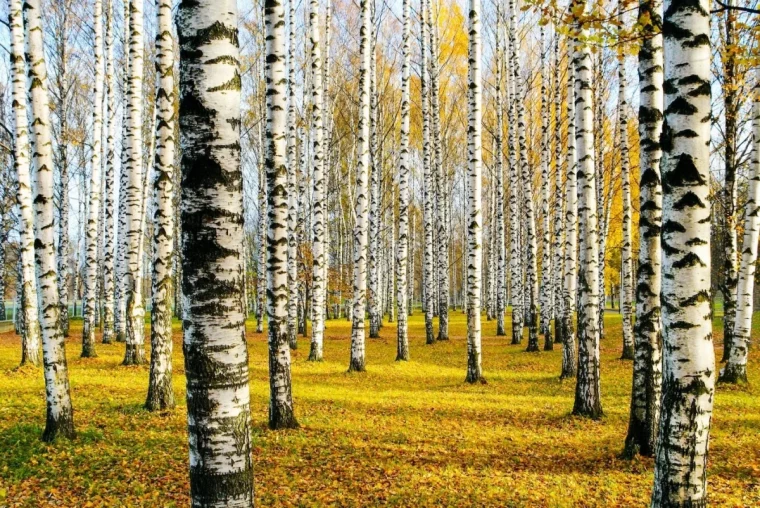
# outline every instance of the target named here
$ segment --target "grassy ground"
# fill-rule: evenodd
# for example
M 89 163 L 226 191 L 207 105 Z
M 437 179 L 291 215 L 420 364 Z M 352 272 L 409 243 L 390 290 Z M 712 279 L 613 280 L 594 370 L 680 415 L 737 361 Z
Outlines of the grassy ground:
M 558 382 L 562 351 L 527 353 L 495 335 L 495 322 L 484 322 L 483 361 L 488 385 L 464 385 L 466 355 L 464 315 L 452 313 L 451 342 L 424 346 L 423 323 L 419 313 L 410 319 L 411 363 L 395 363 L 395 324 L 383 327 L 380 339 L 367 341 L 367 373 L 347 374 L 350 327 L 344 320 L 328 322 L 324 363 L 308 364 L 308 342 L 303 338 L 293 356 L 294 397 L 301 430 L 270 432 L 266 427 L 268 383 L 265 336 L 249 331 L 256 495 L 259 506 L 411 506 L 645 506 L 652 483 L 652 460 L 625 461 L 619 458 L 627 425 L 631 364 L 620 360 L 620 317 L 612 312 L 607 318 L 607 338 L 602 341 L 602 392 L 605 417 L 597 422 L 571 417 L 574 382 Z M 148 367 L 121 367 L 124 345 L 98 345 L 99 359 L 79 359 L 79 326 L 74 325 L 68 349 L 78 439 L 48 445 L 38 441 L 44 422 L 44 390 L 41 372 L 30 368 L 16 369 L 20 351 L 17 337 L 11 333 L 0 335 L 0 506 L 188 506 L 186 424 L 180 331 L 175 330 L 175 388 L 179 406 L 174 412 L 154 415 L 142 409 L 147 385 Z M 760 354 L 752 352 L 750 376 L 754 384 L 745 388 L 719 387 L 715 400 L 709 476 L 712 506 L 759 506 L 760 498 Z M 716 344 L 721 343 L 719 324 L 716 320 Z

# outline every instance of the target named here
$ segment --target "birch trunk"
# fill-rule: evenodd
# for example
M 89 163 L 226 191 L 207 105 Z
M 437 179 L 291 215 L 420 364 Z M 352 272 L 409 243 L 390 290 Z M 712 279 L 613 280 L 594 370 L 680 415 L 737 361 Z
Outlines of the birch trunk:
M 309 19 L 309 29 L 312 72 L 311 71 L 312 100 L 310 106 L 310 113 L 313 141 L 312 147 L 313 165 L 313 251 L 312 333 L 309 360 L 320 362 L 323 358 L 324 323 L 327 285 L 325 265 L 327 261 L 325 237 L 327 211 L 325 207 L 326 202 L 325 173 L 323 138 L 324 131 L 323 118 L 323 97 L 319 16 L 317 0 L 310 0 Z
M 663 152 L 662 167 L 663 196 L 662 265 L 663 380 L 652 506 L 707 506 L 706 469 L 714 390 L 715 363 L 713 346 L 710 301 L 710 172 L 709 155 L 710 123 L 704 120 L 710 116 L 710 2 L 703 0 L 691 4 L 665 0 L 663 17 L 665 117 L 661 139 Z
M 428 49 L 429 43 L 427 13 L 427 0 L 421 0 L 420 5 L 421 27 L 421 64 L 420 73 L 422 128 L 422 135 L 423 195 L 423 267 L 425 326 L 426 344 L 433 344 L 435 340 L 433 327 L 434 287 L 433 258 L 433 184 L 431 162 L 430 133 L 430 113 L 429 70 Z
M 105 216 L 103 250 L 103 291 L 104 295 L 103 310 L 103 343 L 111 343 L 114 339 L 114 252 L 115 226 L 113 213 L 114 203 L 113 194 L 115 183 L 114 152 L 115 138 L 116 90 L 113 49 L 113 7 L 112 0 L 106 0 L 106 34 L 105 38 L 106 58 L 106 110 L 105 127 L 106 135 L 105 158 L 105 181 L 104 206 Z
M 468 116 L 468 229 L 467 240 L 468 244 L 467 257 L 467 349 L 468 357 L 466 382 L 471 383 L 486 382 L 482 372 L 481 357 L 481 287 L 482 265 L 482 213 L 481 209 L 482 175 L 482 152 L 481 137 L 482 119 L 481 44 L 480 0 L 469 0 L 469 45 L 468 58 L 469 68 L 468 79 L 469 83 L 468 90 L 469 107 Z
M 88 219 L 86 226 L 86 252 L 84 286 L 82 351 L 81 357 L 96 357 L 95 344 L 95 322 L 97 291 L 98 267 L 98 222 L 100 210 L 100 202 L 102 139 L 103 120 L 102 116 L 103 110 L 104 57 L 103 52 L 103 0 L 95 0 L 94 7 L 94 52 L 95 66 L 94 89 L 94 101 L 92 119 L 92 153 L 90 163 L 90 185 Z
M 34 200 L 36 220 L 35 254 L 40 294 L 42 342 L 47 411 L 46 426 L 41 440 L 49 442 L 60 436 L 67 438 L 74 438 L 73 408 L 71 402 L 64 339 L 59 320 L 60 306 L 57 282 L 57 270 L 54 246 L 54 201 L 53 197 L 54 179 L 47 74 L 44 56 L 42 14 L 42 6 L 40 0 L 27 0 L 23 8 L 28 52 L 27 56 L 29 93 L 32 109 L 32 151 L 36 173 L 36 196 Z M 11 12 L 21 13 L 18 3 L 14 2 L 11 6 Z M 27 329 L 31 323 L 25 322 Z
M 564 290 L 564 250 L 563 238 L 566 230 L 563 226 L 563 216 L 565 204 L 564 182 L 567 178 L 566 169 L 564 174 L 561 165 L 561 95 L 560 72 L 559 33 L 557 29 L 559 19 L 555 19 L 554 40 L 554 73 L 553 77 L 554 105 L 554 154 L 555 180 L 555 197 L 553 243 L 553 266 L 551 294 L 551 301 L 553 306 L 554 332 L 554 344 L 564 344 L 564 334 L 562 323 L 564 300 L 562 295 Z
M 496 330 L 496 336 L 505 336 L 504 317 L 506 289 L 504 285 L 506 279 L 505 266 L 505 237 L 503 210 L 504 212 L 503 151 L 503 134 L 504 128 L 503 117 L 502 79 L 503 55 L 501 39 L 502 31 L 502 18 L 500 2 L 497 6 L 496 41 L 496 89 L 495 93 L 497 122 L 497 129 L 495 142 L 496 152 L 495 156 L 496 160 L 495 164 L 496 174 L 495 182 L 496 186 L 496 201 L 495 205 L 496 211 L 495 238 L 496 252 L 496 280 L 495 289 L 496 293 L 495 314 L 497 323 Z
M 736 298 L 737 308 L 733 340 L 728 361 L 720 373 L 720 382 L 729 383 L 747 383 L 747 362 L 751 336 L 755 274 L 758 249 L 758 241 L 760 234 L 760 81 L 756 81 L 754 90 L 753 117 L 753 147 L 751 159 L 751 174 L 748 200 L 745 206 L 744 235 Z
M 517 117 L 516 110 L 517 106 L 518 60 L 518 51 L 516 39 L 516 9 L 515 0 L 509 0 L 510 17 L 508 29 L 509 53 L 509 81 L 510 97 L 508 109 L 508 126 L 510 189 L 509 203 L 510 225 L 510 278 L 511 286 L 510 291 L 512 310 L 512 344 L 520 344 L 522 340 L 523 318 L 523 309 L 522 262 L 520 244 L 520 217 L 518 213 L 520 194 L 519 190 L 521 177 L 519 166 L 519 161 L 516 126 Z
M 298 428 L 293 409 L 291 381 L 291 362 L 287 331 L 287 220 L 288 206 L 287 183 L 287 88 L 285 59 L 286 45 L 284 5 L 278 0 L 267 4 L 265 11 L 266 55 L 265 59 L 266 107 L 265 165 L 267 178 L 268 223 L 267 228 L 267 303 L 270 395 L 269 408 L 269 425 L 271 429 Z M 239 93 L 240 77 L 236 71 L 233 79 L 224 86 L 236 86 Z M 319 160 L 315 157 L 315 165 L 319 167 Z M 315 0 L 311 0 L 313 10 Z
M 660 172 L 662 149 L 660 144 L 663 122 L 663 101 L 662 4 L 661 0 L 642 0 L 639 4 L 639 21 L 646 32 L 638 56 L 638 67 L 640 94 L 639 120 L 640 156 L 640 199 L 639 242 L 634 337 L 634 355 L 631 404 L 629 423 L 624 454 L 631 457 L 638 453 L 644 456 L 652 456 L 655 451 L 660 405 L 662 376 L 661 343 L 662 339 L 660 298 L 661 290 L 661 266 L 662 190 Z
M 397 361 L 409 361 L 409 346 L 407 325 L 408 311 L 408 293 L 407 282 L 408 278 L 409 226 L 409 185 L 410 171 L 409 148 L 410 113 L 410 73 L 411 61 L 410 38 L 410 0 L 403 0 L 403 38 L 402 42 L 403 54 L 401 94 L 401 119 L 399 173 L 399 200 L 398 237 L 396 257 L 397 297 L 398 307 L 397 330 Z
M 553 349 L 553 340 L 551 328 L 552 312 L 551 292 L 552 274 L 552 262 L 549 200 L 550 199 L 549 150 L 549 140 L 548 136 L 549 124 L 549 107 L 546 83 L 548 79 L 545 69 L 545 60 L 542 56 L 541 65 L 541 141 L 542 200 L 541 202 L 543 223 L 542 228 L 542 255 L 540 332 L 544 335 L 544 350 L 549 351 Z M 540 26 L 542 55 L 544 52 L 544 27 Z
M 258 166 L 258 205 L 259 203 L 258 230 L 259 246 L 257 264 L 257 307 L 256 305 L 257 318 L 256 333 L 263 333 L 263 329 L 266 300 L 266 256 L 267 240 L 266 228 L 267 220 L 266 216 L 267 212 L 266 177 L 264 165 L 264 161 L 266 149 L 264 145 L 263 127 L 260 131 L 261 147 L 260 160 Z
M 177 22 L 181 53 L 180 68 L 180 131 L 182 138 L 182 227 L 184 318 L 184 353 L 186 370 L 192 507 L 253 507 L 253 485 L 248 360 L 245 331 L 243 235 L 242 176 L 240 165 L 240 79 L 238 68 L 237 8 L 234 0 L 183 0 L 179 6 Z
M 579 305 L 578 330 L 578 367 L 573 414 L 596 419 L 602 417 L 599 364 L 600 359 L 599 338 L 599 249 L 597 229 L 597 202 L 594 144 L 591 57 L 590 49 L 587 41 L 588 31 L 579 20 L 575 27 L 577 38 L 574 57 L 575 71 L 576 138 L 578 167 L 577 172 L 579 225 L 581 261 L 578 277 Z M 573 0 L 573 11 L 585 12 L 587 8 L 586 0 Z
M 560 379 L 574 378 L 577 374 L 576 344 L 576 328 L 574 319 L 577 297 L 577 278 L 578 270 L 577 265 L 578 201 L 576 149 L 575 108 L 575 67 L 573 55 L 577 42 L 571 38 L 568 45 L 567 64 L 567 120 L 568 118 L 566 157 L 566 202 L 565 225 L 564 268 L 563 306 L 562 323 L 563 355 Z
M 620 306 L 622 314 L 623 349 L 621 359 L 628 360 L 634 360 L 633 318 L 632 299 L 633 299 L 632 230 L 631 188 L 628 134 L 627 106 L 626 97 L 625 55 L 621 46 L 618 50 L 618 79 L 619 83 L 618 100 L 618 136 L 621 161 L 620 162 L 622 185 L 622 240 L 621 255 L 622 259 L 621 276 L 622 281 L 621 285 Z M 623 28 L 623 3 L 618 4 L 618 21 Z
M 298 162 L 297 157 L 297 131 L 295 90 L 296 86 L 295 77 L 295 7 L 295 0 L 289 0 L 289 7 L 288 95 L 288 139 L 287 152 L 288 174 L 288 216 L 287 220 L 288 238 L 288 312 L 287 325 L 288 343 L 293 350 L 297 348 L 298 271 L 297 266 L 297 254 L 298 244 L 296 230 L 296 223 L 298 212 L 298 200 L 296 175 Z
M 129 150 L 126 159 L 126 168 L 128 173 L 126 195 L 127 216 L 126 243 L 126 312 L 125 316 L 127 333 L 124 365 L 137 365 L 145 363 L 144 338 L 144 311 L 141 287 L 142 278 L 140 258 L 142 235 L 142 198 L 144 181 L 142 125 L 144 120 L 142 87 L 144 60 L 143 32 L 144 0 L 130 0 L 130 36 L 129 51 L 130 61 L 127 94 L 128 92 L 129 111 L 127 127 L 127 134 Z
M 157 89 L 155 106 L 157 114 L 155 145 L 154 175 L 152 184 L 155 207 L 153 222 L 153 249 L 151 332 L 151 356 L 149 386 L 145 407 L 150 410 L 162 410 L 174 407 L 174 396 L 172 384 L 172 329 L 171 296 L 173 291 L 172 270 L 172 256 L 174 232 L 173 210 L 175 149 L 175 119 L 174 40 L 172 33 L 172 0 L 158 0 L 157 11 L 156 58 Z
M 30 145 L 27 107 L 26 82 L 26 64 L 24 54 L 25 38 L 24 34 L 23 5 L 22 0 L 9 0 L 9 12 L 8 23 L 10 31 L 13 118 L 14 122 L 13 164 L 17 183 L 16 197 L 19 209 L 19 272 L 21 284 L 20 312 L 24 326 L 22 332 L 22 348 L 21 365 L 30 364 L 34 366 L 40 366 L 40 331 L 37 286 L 37 279 L 35 269 L 35 230 L 30 167 Z
M 369 243 L 368 258 L 368 287 L 369 338 L 378 338 L 382 319 L 380 308 L 380 256 L 380 197 L 381 163 L 382 157 L 378 150 L 378 124 L 377 69 L 375 15 L 375 0 L 372 4 L 370 35 L 371 58 L 370 69 L 370 141 L 369 220 L 368 239 Z
M 369 77 L 371 53 L 368 36 L 371 29 L 370 0 L 360 0 L 361 18 L 360 41 L 359 104 L 358 152 L 356 188 L 354 240 L 354 267 L 352 333 L 349 371 L 365 371 L 365 345 L 364 322 L 366 309 L 367 269 L 367 247 L 368 179 L 370 130 L 370 96 L 370 84 Z

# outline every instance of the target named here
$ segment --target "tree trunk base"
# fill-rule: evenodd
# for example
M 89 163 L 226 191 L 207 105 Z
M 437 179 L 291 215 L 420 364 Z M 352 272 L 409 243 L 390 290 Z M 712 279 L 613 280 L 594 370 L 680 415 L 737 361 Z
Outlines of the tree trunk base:
M 142 365 L 147 363 L 144 352 L 140 350 L 137 346 L 133 345 L 128 345 L 125 352 L 125 356 L 122 365 L 126 366 L 133 365 Z
M 719 383 L 730 384 L 748 384 L 746 366 L 736 365 L 729 362 L 720 372 L 718 380 Z
M 43 442 L 54 442 L 59 437 L 67 439 L 73 439 L 77 436 L 74 428 L 73 415 L 69 412 L 66 413 L 61 415 L 60 414 L 58 419 L 54 419 L 48 414 L 46 422 L 46 426 L 44 430 L 41 438 Z
M 629 345 L 631 346 L 624 346 L 620 360 L 634 360 L 634 349 L 633 345 Z

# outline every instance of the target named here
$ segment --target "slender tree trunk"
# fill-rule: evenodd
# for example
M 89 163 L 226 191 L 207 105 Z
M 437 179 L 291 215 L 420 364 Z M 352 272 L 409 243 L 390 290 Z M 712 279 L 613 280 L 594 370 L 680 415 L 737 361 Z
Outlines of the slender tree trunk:
M 599 341 L 599 250 L 597 228 L 596 180 L 594 158 L 594 133 L 591 86 L 591 53 L 587 42 L 588 30 L 580 21 L 575 26 L 577 37 L 574 56 L 575 70 L 576 139 L 578 162 L 577 176 L 581 263 L 578 276 L 579 306 L 578 332 L 579 344 L 577 379 L 573 414 L 596 419 L 602 417 L 599 364 L 600 360 Z M 573 0 L 573 10 L 585 12 L 587 5 L 585 0 Z
M 94 7 L 94 50 L 95 66 L 94 101 L 92 119 L 92 147 L 90 175 L 90 185 L 88 218 L 86 226 L 86 257 L 85 264 L 83 316 L 82 357 L 96 357 L 95 344 L 95 322 L 97 291 L 98 267 L 98 222 L 100 211 L 101 159 L 102 152 L 103 104 L 104 61 L 103 48 L 103 0 L 95 0 Z
M 285 55 L 286 47 L 284 6 L 281 2 L 276 1 L 265 8 L 266 56 L 265 60 L 266 94 L 266 136 L 265 163 L 267 179 L 268 226 L 267 231 L 267 301 L 270 394 L 269 411 L 269 427 L 273 429 L 292 428 L 298 427 L 293 408 L 291 381 L 290 351 L 287 334 L 287 214 L 288 210 L 287 193 L 287 100 Z M 240 79 L 236 72 L 234 78 L 235 84 L 239 89 Z M 315 166 L 320 167 L 319 160 L 315 157 Z
M 525 227 L 526 282 L 525 295 L 527 300 L 526 311 L 528 334 L 528 345 L 526 350 L 530 352 L 539 351 L 538 338 L 538 301 L 537 253 L 536 224 L 532 191 L 532 173 L 527 158 L 525 113 L 523 81 L 518 81 L 517 90 L 517 123 L 519 151 L 519 164 L 521 169 L 523 197 L 523 211 Z M 519 70 L 515 73 L 519 76 Z
M 495 98 L 496 102 L 497 128 L 495 143 L 496 147 L 496 176 L 495 180 L 496 190 L 495 244 L 496 248 L 496 283 L 495 288 L 496 294 L 495 311 L 497 324 L 496 329 L 496 336 L 505 336 L 504 317 L 506 289 L 504 285 L 506 281 L 504 215 L 503 148 L 503 133 L 504 129 L 503 120 L 502 75 L 504 53 L 502 49 L 502 19 L 501 6 L 500 2 L 497 6 L 496 41 L 496 87 Z
M 737 223 L 736 211 L 737 205 L 736 162 L 738 119 L 741 102 L 738 94 L 736 48 L 736 12 L 732 9 L 728 9 L 725 14 L 725 50 L 721 59 L 723 63 L 724 131 L 725 144 L 724 151 L 724 186 L 722 196 L 724 216 L 723 233 L 724 252 L 723 267 L 723 282 L 722 286 L 724 318 L 723 323 L 723 362 L 729 360 L 734 339 L 734 329 L 737 312 L 738 256 Z M 728 5 L 735 5 L 734 0 L 727 0 Z
M 115 136 L 116 92 L 113 47 L 113 9 L 112 0 L 106 0 L 106 38 L 105 42 L 106 54 L 106 113 L 105 178 L 104 207 L 105 215 L 103 251 L 103 291 L 104 295 L 103 310 L 103 343 L 112 343 L 114 338 L 114 251 L 115 227 L 113 211 L 114 205 L 113 193 L 115 184 L 114 153 Z
M 467 281 L 467 351 L 468 357 L 466 382 L 471 383 L 486 382 L 482 372 L 481 357 L 481 287 L 482 265 L 482 220 L 481 203 L 482 149 L 481 141 L 482 103 L 481 61 L 482 51 L 481 43 L 480 0 L 469 0 L 469 44 L 468 59 L 469 63 L 468 86 L 469 111 L 468 118 L 468 188 Z
M 129 48 L 130 60 L 128 90 L 129 113 L 127 127 L 127 134 L 129 150 L 126 159 L 128 175 L 126 194 L 127 215 L 126 248 L 126 328 L 127 332 L 124 365 L 136 365 L 145 363 L 144 338 L 144 313 L 140 256 L 142 236 L 142 198 L 144 182 L 142 124 L 144 120 L 142 86 L 144 61 L 143 32 L 144 0 L 130 0 L 130 39 Z
M 709 153 L 710 123 L 705 121 L 711 110 L 710 85 L 710 3 L 706 0 L 691 4 L 665 0 L 663 18 L 665 115 L 662 137 L 662 176 L 663 188 L 662 267 L 663 379 L 659 430 L 656 452 L 652 506 L 707 506 L 706 470 L 714 391 L 715 366 L 710 303 L 710 174 Z
M 618 118 L 621 177 L 622 181 L 622 206 L 623 210 L 622 225 L 622 242 L 621 255 L 622 259 L 621 278 L 622 279 L 620 305 L 622 314 L 623 344 L 622 360 L 634 360 L 634 347 L 632 315 L 633 284 L 632 263 L 632 224 L 630 168 L 628 136 L 627 104 L 626 97 L 625 55 L 622 46 L 618 50 L 618 78 L 619 82 L 618 103 Z M 623 3 L 618 4 L 618 20 L 621 27 L 625 26 L 623 18 Z
M 157 89 L 155 106 L 157 114 L 153 186 L 154 212 L 152 288 L 151 335 L 151 356 L 149 386 L 145 407 L 150 410 L 160 410 L 172 408 L 175 404 L 172 383 L 172 317 L 170 303 L 173 289 L 171 267 L 174 230 L 173 210 L 175 149 L 175 141 L 174 48 L 174 40 L 172 34 L 172 0 L 159 0 L 157 14 L 156 57 Z
M 26 23 L 27 55 L 29 92 L 32 108 L 32 150 L 36 171 L 36 196 L 34 200 L 36 217 L 35 253 L 40 294 L 42 342 L 47 411 L 46 426 L 42 436 L 43 441 L 51 442 L 57 437 L 74 438 L 73 410 L 71 402 L 64 339 L 59 320 L 60 311 L 54 239 L 53 163 L 47 73 L 44 56 L 42 14 L 42 7 L 39 0 L 27 0 L 23 8 Z M 11 5 L 11 11 L 17 13 L 14 17 L 20 21 L 22 9 L 15 0 Z
M 240 167 L 239 128 L 240 77 L 237 70 L 238 46 L 236 1 L 231 0 L 183 0 L 179 6 L 177 21 L 181 53 L 180 68 L 180 127 L 182 134 L 182 211 L 183 291 L 188 303 L 184 311 L 185 326 L 183 347 L 186 370 L 192 507 L 253 507 L 253 487 L 248 360 L 245 332 L 244 288 L 242 175 Z
M 755 83 L 753 110 L 753 147 L 751 161 L 751 170 L 749 195 L 745 210 L 743 243 L 736 298 L 737 308 L 733 340 L 730 350 L 730 355 L 724 368 L 720 373 L 720 382 L 729 383 L 747 383 L 747 363 L 752 324 L 754 286 L 758 248 L 758 240 L 760 236 L 760 81 Z
M 351 352 L 349 371 L 365 371 L 365 348 L 364 321 L 366 309 L 367 269 L 367 228 L 369 147 L 370 125 L 369 97 L 370 89 L 369 73 L 371 57 L 369 35 L 371 21 L 369 0 L 360 0 L 361 14 L 360 45 L 360 56 L 358 158 L 357 167 L 354 240 L 354 263 L 353 306 Z
M 115 333 L 117 342 L 126 342 L 127 332 L 127 317 L 126 312 L 128 285 L 127 287 L 127 251 L 128 245 L 127 236 L 128 222 L 127 189 L 129 182 L 129 173 L 128 162 L 131 140 L 128 127 L 131 107 L 128 91 L 132 63 L 129 48 L 132 35 L 131 29 L 130 0 L 123 0 L 124 6 L 123 49 L 126 62 L 122 83 L 123 87 L 122 142 L 121 158 L 118 219 L 119 223 L 117 242 L 117 265 L 116 269 L 117 283 L 117 295 L 115 313 Z
M 259 202 L 258 230 L 259 246 L 257 264 L 257 304 L 256 306 L 257 318 L 256 333 L 263 333 L 263 328 L 266 300 L 266 259 L 267 237 L 266 233 L 267 215 L 266 175 L 264 165 L 265 151 L 264 130 L 262 127 L 260 137 L 262 150 L 260 156 L 258 180 L 258 204 Z
M 551 293 L 551 300 L 553 308 L 554 331 L 554 344 L 564 344 L 563 316 L 564 312 L 564 300 L 563 296 L 564 286 L 564 248 L 563 237 L 566 233 L 566 229 L 563 224 L 563 216 L 565 205 L 565 198 L 564 185 L 567 175 L 563 173 L 561 165 L 562 156 L 561 143 L 561 101 L 560 64 L 558 19 L 555 19 L 554 40 L 554 65 L 553 69 L 554 113 L 554 154 L 555 180 L 555 198 L 553 244 L 553 273 Z
M 26 80 L 26 64 L 24 55 L 25 35 L 21 0 L 8 0 L 9 11 L 8 24 L 10 28 L 11 63 L 13 116 L 14 124 L 13 162 L 17 186 L 16 198 L 19 209 L 19 278 L 21 282 L 21 307 L 17 306 L 17 314 L 21 315 L 23 324 L 21 365 L 30 364 L 34 366 L 40 366 L 40 333 L 37 286 L 37 279 L 35 271 L 35 230 L 30 167 L 30 145 L 27 107 Z
M 311 41 L 312 83 L 312 100 L 310 106 L 310 113 L 313 141 L 312 150 L 314 174 L 313 179 L 313 251 L 312 332 L 309 361 L 319 361 L 323 359 L 324 322 L 327 291 L 326 271 L 323 267 L 327 261 L 326 245 L 323 241 L 325 235 L 327 212 L 326 208 L 325 167 L 323 161 L 324 153 L 323 96 L 319 15 L 317 0 L 310 0 L 309 21 L 309 32 Z
M 520 194 L 519 190 L 521 177 L 520 171 L 516 127 L 517 119 L 517 84 L 519 80 L 518 71 L 519 53 L 516 41 L 516 9 L 515 0 L 509 0 L 510 17 L 508 29 L 509 53 L 509 81 L 510 97 L 508 109 L 508 127 L 510 186 L 509 206 L 510 224 L 510 277 L 511 287 L 510 291 L 512 310 L 512 344 L 520 344 L 522 340 L 523 318 L 523 308 L 522 261 L 520 245 L 520 217 L 518 213 Z
M 548 136 L 549 124 L 549 107 L 547 83 L 549 77 L 545 71 L 545 60 L 542 56 L 541 67 L 541 141 L 542 200 L 541 202 L 543 223 L 542 228 L 542 263 L 541 286 L 541 319 L 540 330 L 544 337 L 544 350 L 549 351 L 553 349 L 553 340 L 551 327 L 552 313 L 551 291 L 552 275 L 552 262 L 549 200 L 550 199 L 549 150 L 549 140 Z M 540 26 L 542 55 L 544 51 L 544 27 Z
M 409 346 L 407 326 L 408 289 L 407 284 L 408 279 L 409 223 L 409 186 L 410 170 L 409 147 L 410 111 L 410 73 L 411 61 L 410 38 L 410 0 L 403 0 L 403 38 L 402 42 L 403 54 L 401 94 L 401 119 L 399 173 L 399 200 L 398 237 L 396 259 L 398 316 L 397 323 L 397 353 L 396 360 L 409 361 Z
M 576 344 L 576 329 L 574 319 L 574 314 L 576 310 L 577 288 L 577 274 L 578 195 L 577 180 L 575 112 L 575 67 L 573 55 L 575 51 L 576 40 L 571 38 L 568 45 L 567 64 L 567 116 L 568 122 L 566 156 L 566 198 L 565 229 L 563 306 L 562 323 L 563 355 L 560 379 L 576 378 L 577 373 Z
M 378 338 L 382 319 L 380 312 L 380 240 L 380 187 L 382 164 L 382 157 L 378 150 L 378 126 L 377 71 L 376 41 L 375 18 L 375 0 L 371 2 L 370 48 L 371 55 L 370 70 L 370 148 L 369 211 L 368 239 L 369 243 L 368 258 L 368 288 L 369 338 Z
M 287 220 L 288 238 L 288 311 L 287 326 L 288 342 L 292 350 L 297 348 L 297 330 L 298 286 L 297 252 L 298 244 L 296 230 L 296 219 L 298 212 L 298 200 L 296 174 L 297 170 L 297 131 L 295 87 L 295 47 L 295 0 L 289 0 L 289 26 L 288 77 L 288 135 L 287 153 L 288 175 L 288 216 Z
M 420 71 L 422 130 L 423 195 L 423 227 L 424 233 L 423 256 L 424 301 L 426 344 L 432 344 L 436 341 L 433 328 L 434 288 L 433 257 L 433 202 L 434 194 L 431 161 L 430 132 L 430 90 L 428 50 L 429 42 L 427 16 L 428 12 L 427 5 L 428 0 L 420 0 L 421 29 L 421 66 Z

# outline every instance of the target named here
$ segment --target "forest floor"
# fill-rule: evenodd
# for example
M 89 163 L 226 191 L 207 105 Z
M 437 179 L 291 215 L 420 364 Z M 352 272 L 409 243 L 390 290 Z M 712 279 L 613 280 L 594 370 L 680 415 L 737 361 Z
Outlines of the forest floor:
M 460 311 L 451 311 L 451 341 L 425 346 L 422 314 L 410 318 L 411 362 L 395 363 L 395 324 L 386 324 L 379 339 L 367 340 L 367 373 L 347 374 L 350 324 L 343 320 L 327 321 L 324 363 L 308 363 L 309 340 L 301 338 L 293 357 L 293 391 L 300 430 L 271 431 L 266 428 L 268 395 L 266 337 L 249 324 L 255 488 L 258 506 L 569 506 L 646 506 L 651 491 L 653 463 L 651 459 L 623 460 L 620 456 L 627 427 L 632 363 L 621 361 L 620 315 L 608 312 L 601 365 L 604 418 L 597 422 L 571 416 L 575 382 L 558 380 L 562 350 L 526 354 L 524 345 L 509 345 L 509 339 L 495 337 L 495 321 L 483 321 L 483 365 L 488 384 L 471 386 L 464 383 L 466 359 L 465 318 Z M 41 372 L 33 368 L 16 369 L 20 355 L 19 339 L 11 332 L 0 336 L 0 507 L 188 506 L 188 492 L 185 389 L 180 330 L 175 323 L 174 352 L 174 383 L 178 408 L 159 415 L 143 410 L 149 366 L 121 367 L 124 344 L 97 345 L 97 359 L 79 359 L 81 322 L 74 322 L 67 346 L 78 439 L 45 444 L 39 440 L 44 423 L 44 387 Z M 760 354 L 756 349 L 750 357 L 750 387 L 719 386 L 716 395 L 710 447 L 709 486 L 711 506 L 760 506 Z M 721 345 L 721 322 L 715 319 L 716 348 Z

